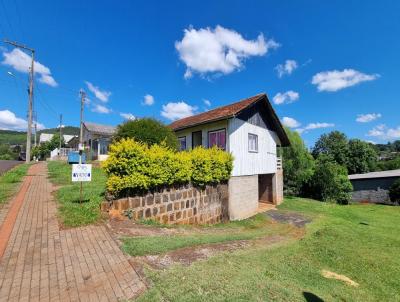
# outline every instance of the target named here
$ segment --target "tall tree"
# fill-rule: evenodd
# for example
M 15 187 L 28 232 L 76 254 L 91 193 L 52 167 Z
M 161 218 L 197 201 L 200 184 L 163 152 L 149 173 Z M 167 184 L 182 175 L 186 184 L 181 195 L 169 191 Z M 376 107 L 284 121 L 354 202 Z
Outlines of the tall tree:
M 282 148 L 283 163 L 284 179 L 284 189 L 286 194 L 298 195 L 304 183 L 308 181 L 311 177 L 313 173 L 314 161 L 312 156 L 307 149 L 302 139 L 298 133 L 287 128 L 285 128 L 287 134 L 291 143 L 289 147 Z
M 322 154 L 327 156 L 340 165 L 347 166 L 349 152 L 349 148 L 347 136 L 343 133 L 338 131 L 333 131 L 327 134 L 323 134 L 316 142 L 312 152 L 314 158 L 318 158 Z
M 348 172 L 349 174 L 362 173 L 370 172 L 375 170 L 377 166 L 377 161 L 378 155 L 374 148 L 368 143 L 364 141 L 357 139 L 350 139 L 348 149 L 349 149 L 347 165 Z

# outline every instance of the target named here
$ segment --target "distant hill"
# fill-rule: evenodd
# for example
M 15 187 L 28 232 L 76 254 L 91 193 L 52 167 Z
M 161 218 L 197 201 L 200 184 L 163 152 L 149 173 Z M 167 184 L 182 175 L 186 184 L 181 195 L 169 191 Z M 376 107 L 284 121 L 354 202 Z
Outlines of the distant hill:
M 19 131 L 5 130 L 0 130 L 0 144 L 21 145 L 25 145 L 26 141 L 26 132 Z M 63 134 L 72 135 L 79 135 L 79 127 L 67 126 L 62 129 Z M 58 128 L 48 128 L 50 129 L 46 129 L 38 131 L 37 138 L 39 141 L 39 137 L 41 133 L 48 133 L 52 134 L 60 132 Z M 34 139 L 34 136 L 32 136 L 32 143 Z

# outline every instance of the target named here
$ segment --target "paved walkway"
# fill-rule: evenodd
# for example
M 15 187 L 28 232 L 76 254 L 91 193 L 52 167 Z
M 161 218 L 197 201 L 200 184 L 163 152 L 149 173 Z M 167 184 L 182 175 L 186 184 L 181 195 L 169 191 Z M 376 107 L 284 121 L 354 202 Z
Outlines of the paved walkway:
M 30 177 L 26 177 L 23 185 L 27 186 L 25 193 L 19 209 L 13 204 L 19 200 L 17 195 L 11 202 L 11 206 L 1 209 L 8 212 L 4 222 L 11 221 L 11 229 L 4 253 L 0 261 L 0 301 L 117 301 L 129 299 L 135 297 L 144 290 L 145 286 L 104 226 L 90 226 L 65 230 L 59 230 L 58 222 L 56 216 L 56 205 L 51 196 L 53 188 L 47 177 L 47 168 L 45 163 L 40 163 L 32 166 L 29 171 Z M 3 223 L 0 227 L 0 238 L 4 238 L 8 229 Z M 17 208 L 17 213 L 12 212 Z

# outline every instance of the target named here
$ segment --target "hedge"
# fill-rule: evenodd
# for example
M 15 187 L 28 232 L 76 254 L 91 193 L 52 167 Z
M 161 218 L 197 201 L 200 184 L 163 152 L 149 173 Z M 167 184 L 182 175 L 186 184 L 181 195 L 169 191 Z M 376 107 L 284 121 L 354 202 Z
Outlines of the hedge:
M 192 183 L 199 186 L 227 181 L 230 177 L 233 166 L 233 159 L 232 155 L 220 149 L 214 148 L 206 149 L 202 147 L 198 147 L 192 150 L 188 151 L 177 152 L 164 145 L 149 145 L 135 141 L 130 138 L 119 140 L 111 145 L 108 159 L 103 163 L 103 167 L 108 176 L 107 189 L 111 194 L 118 195 L 124 192 L 136 192 L 146 190 L 154 189 L 158 187 L 180 184 Z

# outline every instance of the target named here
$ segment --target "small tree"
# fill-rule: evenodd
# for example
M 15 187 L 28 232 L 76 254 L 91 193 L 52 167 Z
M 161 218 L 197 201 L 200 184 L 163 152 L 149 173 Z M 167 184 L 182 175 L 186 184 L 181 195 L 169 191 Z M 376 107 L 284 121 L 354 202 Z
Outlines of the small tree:
M 119 140 L 123 138 L 133 138 L 137 141 L 145 143 L 149 145 L 160 144 L 164 142 L 167 146 L 173 149 L 177 149 L 178 145 L 177 137 L 176 136 L 172 129 L 167 126 L 160 121 L 152 118 L 144 118 L 140 119 L 127 121 L 122 124 L 118 125 L 116 134 L 115 135 L 115 140 Z
M 348 204 L 352 195 L 349 193 L 353 190 L 351 182 L 349 181 L 347 171 L 345 167 L 339 165 L 333 161 L 332 161 L 330 157 L 325 155 L 320 155 L 316 163 L 315 171 L 312 177 L 309 188 L 310 192 L 307 192 L 314 198 L 323 201 L 335 201 L 339 204 Z
M 390 199 L 393 203 L 398 202 L 396 203 L 400 203 L 400 179 L 397 179 L 392 185 L 389 190 L 389 195 Z
M 300 191 L 304 184 L 309 181 L 313 173 L 314 165 L 314 160 L 312 156 L 307 149 L 302 139 L 298 133 L 287 128 L 284 128 L 289 138 L 290 142 L 290 146 L 288 147 L 282 148 L 283 163 L 284 179 L 284 190 L 286 194 L 293 195 L 299 195 Z

